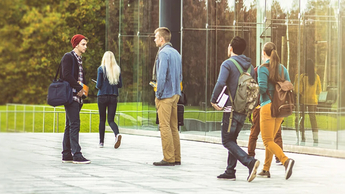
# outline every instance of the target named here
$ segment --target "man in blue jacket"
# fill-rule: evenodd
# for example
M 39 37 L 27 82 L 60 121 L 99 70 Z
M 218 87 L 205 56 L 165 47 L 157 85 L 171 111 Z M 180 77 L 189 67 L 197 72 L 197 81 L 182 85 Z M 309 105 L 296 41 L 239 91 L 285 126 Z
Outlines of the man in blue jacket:
M 170 42 L 171 38 L 171 33 L 169 29 L 165 27 L 160 27 L 155 30 L 155 40 L 156 45 L 159 49 L 156 58 L 153 70 L 153 80 L 156 80 L 157 84 L 157 89 L 155 93 L 155 102 L 158 114 L 159 122 L 159 129 L 161 134 L 161 138 L 164 158 L 159 162 L 154 162 L 153 165 L 158 166 L 172 166 L 181 164 L 180 143 L 180 139 L 178 129 L 177 103 L 181 94 L 181 89 L 180 84 L 182 81 L 182 63 L 181 56 L 176 49 L 173 48 Z
M 216 178 L 220 178 L 232 180 L 236 180 L 235 172 L 236 173 L 235 168 L 238 160 L 249 169 L 249 175 L 247 179 L 248 182 L 251 182 L 256 176 L 257 169 L 260 163 L 259 161 L 250 156 L 242 149 L 238 146 L 237 141 L 237 137 L 243 126 L 246 118 L 246 114 L 241 114 L 234 111 L 231 126 L 229 126 L 230 121 L 231 109 L 232 106 L 230 100 L 228 100 L 225 106 L 223 115 L 221 137 L 222 135 L 222 143 L 225 148 L 228 149 L 228 154 L 227 167 L 225 172 Z M 223 108 L 219 107 L 216 103 L 217 98 L 225 85 L 230 91 L 232 99 L 235 99 L 235 95 L 237 90 L 239 75 L 240 77 L 240 73 L 235 64 L 230 60 L 226 60 L 222 63 L 217 82 L 214 89 L 211 99 L 211 103 L 213 107 L 217 110 L 223 110 Z M 237 61 L 242 68 L 245 73 L 251 66 L 251 75 L 255 80 L 256 76 L 254 70 L 254 68 L 251 64 L 251 59 L 242 54 L 246 47 L 246 43 L 244 39 L 236 36 L 231 41 L 228 47 L 228 56 Z

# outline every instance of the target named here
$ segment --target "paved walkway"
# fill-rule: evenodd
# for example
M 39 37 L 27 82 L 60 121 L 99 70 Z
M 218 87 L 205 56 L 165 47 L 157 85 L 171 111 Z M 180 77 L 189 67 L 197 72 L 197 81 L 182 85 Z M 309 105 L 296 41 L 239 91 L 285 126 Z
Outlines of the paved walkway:
M 93 162 L 89 164 L 83 165 L 61 163 L 61 151 L 62 133 L 0 133 L 0 193 L 71 193 L 75 194 L 82 193 L 168 193 L 254 193 L 258 194 L 263 193 L 326 193 L 330 194 L 339 193 L 345 193 L 344 183 L 345 179 L 345 160 L 343 159 L 290 153 L 285 153 L 296 161 L 292 176 L 289 180 L 284 180 L 284 166 L 273 163 L 271 169 L 271 179 L 257 177 L 250 184 L 246 180 L 249 171 L 242 164 L 238 163 L 237 168 L 237 181 L 219 180 L 215 177 L 224 171 L 226 163 L 227 151 L 219 144 L 215 144 L 181 140 L 182 154 L 182 166 L 160 167 L 153 166 L 152 162 L 162 160 L 162 155 L 160 138 L 134 135 L 123 134 L 123 142 L 120 148 L 116 150 L 113 147 L 113 137 L 111 133 L 106 133 L 105 148 L 98 148 L 98 133 L 84 133 L 79 136 L 84 156 Z M 261 171 L 264 158 L 264 150 L 257 150 L 257 157 L 261 162 L 259 169 Z

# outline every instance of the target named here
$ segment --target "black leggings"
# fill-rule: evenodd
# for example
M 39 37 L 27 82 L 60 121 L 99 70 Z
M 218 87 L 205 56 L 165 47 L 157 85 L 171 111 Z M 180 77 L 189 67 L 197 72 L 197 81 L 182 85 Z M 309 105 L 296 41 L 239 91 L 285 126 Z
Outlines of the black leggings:
M 119 134 L 119 130 L 117 125 L 114 121 L 115 113 L 116 115 L 117 103 L 117 96 L 113 95 L 100 95 L 102 96 L 98 96 L 98 104 L 100 120 L 99 127 L 100 143 L 104 143 L 105 128 L 106 114 L 106 109 L 108 106 L 108 123 L 115 135 Z

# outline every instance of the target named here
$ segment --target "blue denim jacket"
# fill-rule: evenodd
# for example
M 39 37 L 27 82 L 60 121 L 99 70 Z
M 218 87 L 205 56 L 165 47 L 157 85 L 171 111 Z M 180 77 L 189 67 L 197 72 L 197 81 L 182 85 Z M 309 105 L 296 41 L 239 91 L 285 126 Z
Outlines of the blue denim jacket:
M 181 56 L 178 51 L 169 45 L 166 45 L 159 53 L 156 62 L 157 87 L 157 91 L 155 93 L 157 99 L 169 98 L 177 94 L 181 96 L 181 91 L 180 82 L 182 82 L 182 63 Z
M 121 75 L 120 73 L 119 81 L 117 85 L 111 85 L 109 82 L 109 81 L 105 75 L 105 77 L 104 79 L 105 71 L 104 73 L 102 67 L 98 67 L 97 80 L 96 88 L 99 90 L 97 96 L 104 95 L 114 95 L 118 96 L 119 95 L 118 88 L 121 88 L 122 86 L 122 80 Z

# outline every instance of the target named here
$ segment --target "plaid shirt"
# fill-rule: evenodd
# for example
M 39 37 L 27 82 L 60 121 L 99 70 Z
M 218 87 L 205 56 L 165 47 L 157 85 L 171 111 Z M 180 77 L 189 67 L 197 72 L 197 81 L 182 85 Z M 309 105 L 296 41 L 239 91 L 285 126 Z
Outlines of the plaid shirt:
M 73 50 L 72 52 L 76 58 L 78 63 L 78 68 L 79 66 L 78 71 L 79 69 L 78 74 L 78 82 L 83 83 L 83 72 L 82 61 L 82 57 L 77 55 Z M 73 96 L 73 100 L 79 103 L 79 104 L 83 104 L 83 100 L 80 96 L 79 98 L 76 94 L 76 96 Z M 73 88 L 73 93 L 77 93 L 76 89 Z

